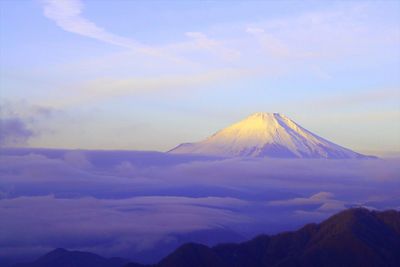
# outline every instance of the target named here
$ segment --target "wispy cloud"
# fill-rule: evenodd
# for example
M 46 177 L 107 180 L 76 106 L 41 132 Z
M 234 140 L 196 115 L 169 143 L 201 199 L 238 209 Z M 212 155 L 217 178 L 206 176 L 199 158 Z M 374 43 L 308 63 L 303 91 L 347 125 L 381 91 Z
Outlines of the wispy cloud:
M 134 39 L 114 34 L 99 26 L 94 22 L 84 17 L 82 14 L 84 7 L 83 1 L 78 0 L 42 0 L 44 15 L 55 22 L 59 27 L 66 31 L 91 38 L 114 45 L 142 52 L 151 56 L 156 56 L 166 58 L 176 61 L 183 60 L 172 53 L 177 52 L 179 53 L 190 50 L 202 50 L 212 52 L 217 52 L 221 54 L 226 58 L 238 57 L 239 52 L 232 49 L 225 48 L 220 41 L 214 40 L 208 37 L 204 33 L 198 32 L 187 32 L 185 35 L 189 38 L 188 41 L 166 45 L 158 45 L 151 46 L 142 44 L 138 41 Z M 173 51 L 177 49 L 179 51 Z
M 89 19 L 84 12 L 85 2 L 77 0 L 66 1 L 42 0 L 44 15 L 58 25 L 67 37 L 75 34 L 122 48 L 117 52 L 103 53 L 98 51 L 66 60 L 62 65 L 47 67 L 39 76 L 46 80 L 66 81 L 61 85 L 51 86 L 43 82 L 43 93 L 33 95 L 28 89 L 26 95 L 38 103 L 72 110 L 87 104 L 91 109 L 97 100 L 111 106 L 125 97 L 144 97 L 146 101 L 164 101 L 163 104 L 180 108 L 193 101 L 191 108 L 201 110 L 200 101 L 196 102 L 190 92 L 201 89 L 201 94 L 218 107 L 217 101 L 224 99 L 225 113 L 240 112 L 238 107 L 275 109 L 296 113 L 300 111 L 310 114 L 305 121 L 309 121 L 318 116 L 314 111 L 317 107 L 327 122 L 328 111 L 347 110 L 342 122 L 374 105 L 378 108 L 390 109 L 386 104 L 398 97 L 398 87 L 391 91 L 354 94 L 354 83 L 360 92 L 367 76 L 372 79 L 377 89 L 396 85 L 395 73 L 398 66 L 399 29 L 396 24 L 397 15 L 390 14 L 382 20 L 382 15 L 391 5 L 371 3 L 343 3 L 324 6 L 318 5 L 289 13 L 279 12 L 258 17 L 227 18 L 225 22 L 211 20 L 206 24 L 189 24 L 182 28 L 182 34 L 176 28 L 171 35 L 153 36 L 145 41 L 131 31 L 118 34 L 105 24 Z M 382 132 L 393 133 L 398 127 L 392 123 L 380 126 Z M 387 111 L 394 115 L 386 116 L 387 121 L 398 117 L 392 109 Z M 85 131 L 97 136 L 97 125 Z M 79 112 L 79 120 L 87 120 L 84 110 Z M 365 116 L 356 125 L 360 125 L 371 120 Z M 391 147 L 397 139 L 391 138 L 386 145 Z M 379 138 L 372 150 L 382 145 Z M 331 123 L 328 132 L 336 133 Z M 176 21 L 182 19 L 176 9 Z M 347 124 L 353 131 L 356 124 Z M 161 28 L 168 31 L 168 23 Z M 159 105 L 153 110 L 162 109 L 163 105 Z M 65 121 L 57 125 L 69 125 Z M 146 28 L 140 28 L 144 32 L 147 37 Z M 132 24 L 133 29 L 139 25 Z M 153 107 L 151 103 L 145 107 Z M 225 97 L 232 92 L 231 97 Z
M 189 41 L 182 43 L 174 45 L 177 48 L 184 50 L 205 51 L 213 53 L 215 56 L 220 57 L 229 61 L 238 59 L 241 55 L 240 49 L 234 48 L 230 48 L 226 46 L 224 41 L 213 39 L 208 36 L 202 32 L 186 32 L 185 35 L 190 38 Z
M 11 118 L 0 118 L 0 146 L 6 146 L 25 145 L 28 139 L 34 136 L 34 132 L 30 129 L 22 119 L 17 117 Z
M 339 109 L 343 110 L 344 108 L 374 104 L 375 105 L 383 102 L 398 101 L 400 100 L 400 88 L 379 88 L 377 89 L 363 90 L 359 92 L 350 93 L 338 95 L 333 95 L 320 99 L 314 99 L 310 101 L 316 108 L 325 109 Z
M 70 86 L 66 91 L 70 94 L 62 98 L 46 100 L 43 100 L 43 104 L 61 107 L 68 107 L 90 102 L 102 100 L 115 97 L 121 97 L 158 92 L 170 96 L 176 96 L 179 92 L 191 90 L 220 82 L 233 82 L 244 77 L 248 77 L 257 73 L 257 70 L 251 69 L 243 69 L 227 68 L 225 69 L 215 69 L 203 72 L 190 73 L 186 74 L 179 74 L 163 75 L 147 77 L 132 77 L 124 79 L 108 78 L 101 78 L 78 84 Z
M 335 78 L 332 72 L 331 62 L 348 62 L 349 57 L 358 57 L 361 61 L 366 56 L 379 51 L 384 47 L 391 47 L 399 41 L 389 37 L 393 35 L 394 29 L 386 30 L 385 25 L 378 24 L 371 28 L 362 21 L 366 13 L 371 12 L 368 6 L 361 8 L 357 5 L 350 5 L 346 8 L 340 7 L 330 11 L 318 11 L 303 13 L 293 16 L 262 20 L 252 23 L 242 24 L 228 36 L 213 38 L 205 31 L 190 31 L 181 33 L 188 39 L 169 43 L 157 43 L 150 45 L 144 45 L 134 37 L 125 37 L 114 34 L 97 25 L 82 15 L 84 4 L 78 0 L 65 1 L 43 0 L 44 14 L 61 28 L 69 32 L 92 38 L 104 42 L 126 48 L 135 52 L 128 54 L 107 55 L 103 59 L 97 57 L 94 62 L 81 62 L 73 67 L 73 72 L 77 69 L 83 72 L 94 72 L 98 69 L 103 77 L 103 69 L 121 72 L 121 68 L 147 72 L 155 81 L 160 80 L 160 71 L 164 77 L 169 74 L 173 76 L 186 75 L 188 68 L 197 73 L 193 76 L 200 76 L 204 73 L 213 72 L 217 67 L 221 70 L 234 67 L 258 69 L 257 75 L 283 76 L 293 72 L 305 71 L 317 78 L 323 80 Z M 132 78 L 123 79 L 119 78 L 112 83 L 121 83 Z M 141 86 L 142 88 L 155 87 L 151 86 Z M 128 90 L 133 93 L 138 90 Z
M 185 32 L 187 40 L 168 44 L 144 45 L 132 38 L 123 37 L 112 33 L 102 28 L 83 16 L 84 3 L 79 0 L 64 1 L 50 0 L 43 0 L 43 10 L 46 17 L 52 20 L 63 30 L 128 49 L 125 53 L 107 56 L 103 60 L 98 58 L 93 62 L 82 62 L 69 67 L 68 72 L 80 69 L 85 72 L 103 67 L 109 70 L 110 66 L 125 64 L 124 69 L 136 70 L 141 73 L 143 69 L 153 72 L 151 76 L 147 74 L 137 77 L 116 78 L 111 75 L 107 77 L 94 79 L 63 87 L 58 90 L 55 98 L 49 95 L 49 99 L 43 99 L 42 103 L 62 107 L 114 97 L 132 95 L 155 91 L 175 91 L 183 88 L 188 89 L 201 86 L 219 81 L 226 81 L 249 75 L 252 71 L 243 69 L 236 69 L 222 65 L 217 67 L 202 67 L 202 63 L 187 54 L 203 52 L 224 60 L 231 60 L 241 56 L 237 50 L 225 47 L 224 42 L 210 38 L 204 32 Z M 62 99 L 58 95 L 68 92 Z M 156 73 L 159 68 L 162 73 Z M 166 72 L 165 66 L 169 66 Z
M 268 57 L 272 58 L 287 59 L 305 59 L 310 58 L 315 56 L 313 52 L 307 51 L 302 51 L 298 49 L 294 48 L 290 46 L 283 40 L 279 38 L 273 34 L 269 33 L 262 28 L 246 27 L 246 32 L 254 36 L 257 40 Z
M 284 200 L 276 200 L 268 202 L 268 205 L 274 206 L 285 207 L 292 207 L 300 209 L 303 207 L 312 206 L 318 206 L 317 211 L 330 211 L 341 210 L 345 208 L 346 202 L 334 199 L 334 194 L 329 192 L 319 192 L 307 198 L 296 198 Z
M 83 1 L 77 0 L 42 0 L 44 15 L 53 21 L 62 29 L 69 32 L 95 39 L 102 42 L 114 45 L 135 51 L 153 57 L 166 59 L 175 62 L 181 62 L 182 59 L 154 46 L 145 45 L 134 39 L 118 35 L 108 31 L 85 17 L 82 14 L 84 7 Z
M 0 102 L 0 147 L 10 147 L 27 145 L 31 138 L 36 137 L 41 134 L 43 129 L 39 130 L 35 127 L 39 122 L 48 118 L 54 114 L 54 110 L 48 107 L 38 106 L 31 106 L 24 102 L 20 103 Z
M 113 34 L 98 26 L 93 22 L 82 16 L 82 12 L 84 7 L 83 3 L 79 0 L 43 0 L 44 15 L 55 22 L 60 27 L 66 31 L 92 38 L 108 43 L 128 48 L 138 49 L 141 46 L 134 40 Z

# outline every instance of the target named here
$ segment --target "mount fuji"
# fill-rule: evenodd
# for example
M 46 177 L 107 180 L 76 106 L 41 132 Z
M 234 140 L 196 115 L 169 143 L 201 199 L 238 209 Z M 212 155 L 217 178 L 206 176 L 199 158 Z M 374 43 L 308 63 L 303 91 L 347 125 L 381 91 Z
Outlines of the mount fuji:
M 180 154 L 194 154 L 227 157 L 262 157 L 285 158 L 316 158 L 339 159 L 351 159 L 374 158 L 376 157 L 361 154 L 333 143 L 316 135 L 302 127 L 284 115 L 277 113 L 269 113 L 259 112 L 251 115 L 243 120 L 217 132 L 213 135 L 202 141 L 194 143 L 185 143 L 181 144 L 169 151 L 169 153 Z

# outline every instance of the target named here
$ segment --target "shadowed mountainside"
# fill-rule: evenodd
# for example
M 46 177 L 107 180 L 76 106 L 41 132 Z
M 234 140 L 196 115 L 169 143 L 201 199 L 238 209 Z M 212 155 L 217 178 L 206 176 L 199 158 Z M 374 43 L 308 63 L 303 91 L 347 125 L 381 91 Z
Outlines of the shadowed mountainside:
M 70 251 L 60 248 L 58 248 L 46 254 L 35 261 L 31 263 L 23 263 L 14 265 L 14 267 L 90 267 L 121 267 L 125 265 L 130 261 L 125 259 L 119 258 L 112 258 L 108 259 L 100 256 L 93 253 L 76 251 Z M 135 266 L 134 264 L 130 264 L 130 266 Z
M 400 212 L 391 210 L 382 212 L 370 211 L 360 208 L 343 211 L 318 224 L 309 224 L 296 231 L 283 233 L 272 236 L 262 235 L 244 243 L 236 244 L 223 244 L 210 248 L 203 245 L 191 243 L 180 247 L 156 265 L 158 267 L 211 267 L 215 266 L 222 267 L 267 267 L 272 266 L 276 267 L 297 266 L 361 266 L 365 267 L 372 266 L 400 266 L 400 217 Z M 132 267 L 135 265 L 128 265 L 125 267 Z
M 154 265 L 143 265 L 135 263 L 126 264 L 125 260 L 116 258 L 106 259 L 91 253 L 81 252 L 72 252 L 61 249 L 57 249 L 43 256 L 33 263 L 16 265 L 16 267 L 45 267 L 49 266 L 70 267 L 90 266 L 95 267 L 138 267 L 142 266 L 155 267 L 266 267 L 317 266 L 331 267 L 340 266 L 345 267 L 400 266 L 400 211 L 390 210 L 381 212 L 368 210 L 363 208 L 353 208 L 341 212 L 331 217 L 319 224 L 309 224 L 296 231 L 286 232 L 271 236 L 261 235 L 249 241 L 241 243 L 222 244 L 212 247 L 194 243 L 188 243 L 181 246 L 158 263 Z

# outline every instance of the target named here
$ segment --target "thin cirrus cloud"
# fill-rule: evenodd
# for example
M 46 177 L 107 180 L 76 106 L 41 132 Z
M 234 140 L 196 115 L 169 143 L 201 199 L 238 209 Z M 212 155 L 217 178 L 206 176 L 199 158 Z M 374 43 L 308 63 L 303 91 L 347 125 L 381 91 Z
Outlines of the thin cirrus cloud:
M 144 45 L 133 39 L 116 35 L 98 26 L 93 22 L 82 16 L 84 5 L 80 0 L 64 1 L 42 0 L 44 15 L 53 21 L 63 30 L 98 40 L 99 41 L 126 48 L 133 51 L 123 55 L 123 62 L 129 61 L 127 68 L 134 70 L 139 69 L 146 69 L 148 64 L 152 74 L 147 79 L 148 73 L 141 77 L 117 78 L 113 77 L 93 79 L 85 82 L 81 81 L 70 86 L 74 90 L 68 90 L 64 87 L 59 90 L 69 93 L 61 99 L 50 95 L 47 99 L 41 100 L 41 104 L 63 107 L 82 103 L 87 101 L 91 102 L 95 100 L 118 96 L 122 96 L 158 90 L 175 90 L 183 87 L 188 88 L 209 84 L 213 82 L 231 80 L 233 76 L 235 79 L 249 75 L 252 70 L 225 65 L 212 67 L 205 67 L 196 59 L 192 58 L 192 53 L 205 53 L 224 60 L 234 60 L 241 56 L 239 51 L 225 46 L 225 42 L 213 39 L 201 32 L 185 32 L 187 40 L 163 45 Z M 96 59 L 95 64 L 80 63 L 69 67 L 75 69 L 92 70 L 104 65 Z M 113 56 L 107 56 L 105 66 L 109 67 L 113 60 Z M 172 72 L 165 73 L 166 64 Z M 163 74 L 153 72 L 161 68 Z M 115 56 L 121 60 L 120 53 Z M 56 95 L 64 94 L 58 90 Z M 116 65 L 121 65 L 119 61 Z
M 293 51 L 288 45 L 278 38 L 267 32 L 261 28 L 257 28 L 247 27 L 246 32 L 254 36 L 265 51 L 269 57 L 278 58 L 282 59 L 283 58 L 303 57 L 302 55 Z
M 72 67 L 84 72 L 96 72 L 97 69 L 106 67 L 109 74 L 112 66 L 119 71 L 123 69 L 130 69 L 135 72 L 141 72 L 145 69 L 145 75 L 155 82 L 131 78 L 132 90 L 119 89 L 130 79 L 110 76 L 115 81 L 107 81 L 101 86 L 90 89 L 101 95 L 104 91 L 124 92 L 134 94 L 139 91 L 155 88 L 158 90 L 169 89 L 169 82 L 178 76 L 185 75 L 192 82 L 196 82 L 200 85 L 204 84 L 202 79 L 198 79 L 199 76 L 208 77 L 207 73 L 222 71 L 233 68 L 239 68 L 245 71 L 254 70 L 251 76 L 256 77 L 285 76 L 300 68 L 322 80 L 335 78 L 331 72 L 333 63 L 321 62 L 321 59 L 348 60 L 348 56 L 369 55 L 387 46 L 389 51 L 397 41 L 387 38 L 394 31 L 386 30 L 385 25 L 378 23 L 372 28 L 363 23 L 364 13 L 372 13 L 370 6 L 361 10 L 357 5 L 346 8 L 337 8 L 333 11 L 316 11 L 290 17 L 262 20 L 255 23 L 242 24 L 234 31 L 228 31 L 229 38 L 221 39 L 215 39 L 200 31 L 191 31 L 183 33 L 188 40 L 164 44 L 144 45 L 134 38 L 126 38 L 107 31 L 86 18 L 81 14 L 84 7 L 82 1 L 59 1 L 47 0 L 42 2 L 45 16 L 52 20 L 63 30 L 136 51 L 132 54 L 116 55 L 117 61 L 107 54 L 103 63 L 101 59 L 96 59 L 95 65 L 82 62 Z M 73 87 L 82 88 L 91 83 L 97 85 L 98 78 L 88 82 L 81 81 Z M 164 79 L 168 80 L 165 87 L 152 85 L 158 81 L 163 85 Z M 249 75 L 230 75 L 240 79 L 245 79 Z M 226 84 L 230 82 L 223 75 L 219 80 Z M 90 97 L 81 97 L 90 101 Z M 373 36 L 374 42 L 369 41 Z M 105 77 L 103 72 L 100 77 Z M 110 87 L 105 90 L 106 85 Z
M 216 69 L 208 71 L 183 75 L 162 75 L 155 77 L 133 77 L 125 79 L 105 78 L 96 79 L 82 84 L 78 84 L 68 91 L 73 93 L 65 98 L 52 100 L 48 102 L 43 102 L 43 104 L 60 107 L 66 107 L 83 103 L 87 103 L 95 101 L 108 99 L 112 97 L 118 97 L 143 94 L 162 91 L 169 96 L 177 96 L 175 93 L 212 84 L 217 84 L 221 81 L 226 80 L 233 82 L 240 78 L 253 76 L 258 70 L 234 68 L 227 68 L 225 69 Z
M 83 3 L 78 0 L 44 0 L 43 2 L 42 0 L 44 15 L 48 18 L 52 20 L 60 27 L 64 30 L 84 36 L 96 39 L 100 41 L 123 47 L 134 49 L 140 48 L 140 45 L 134 40 L 116 35 L 109 32 L 82 16 L 82 11 L 84 7 Z
M 257 22 L 242 24 L 233 31 L 228 27 L 221 32 L 227 31 L 231 36 L 224 39 L 214 39 L 200 31 L 191 31 L 184 33 L 189 40 L 167 44 L 156 44 L 152 46 L 141 44 L 138 40 L 117 35 L 107 31 L 86 18 L 81 14 L 84 6 L 80 0 L 66 1 L 45 0 L 42 2 L 45 16 L 52 20 L 63 30 L 122 47 L 135 50 L 148 56 L 155 56 L 156 61 L 160 58 L 174 61 L 174 64 L 179 64 L 184 62 L 196 65 L 200 64 L 207 68 L 214 67 L 209 62 L 221 64 L 224 69 L 233 62 L 237 62 L 242 66 L 251 66 L 263 69 L 269 64 L 275 68 L 283 68 L 287 73 L 293 68 L 292 64 L 299 63 L 319 77 L 331 77 L 319 59 L 348 59 L 349 55 L 369 55 L 374 51 L 391 50 L 399 41 L 395 38 L 390 38 L 397 29 L 378 22 L 373 27 L 369 27 L 363 20 L 367 14 L 373 13 L 372 7 L 361 8 L 357 5 L 353 5 L 346 8 L 337 8 L 333 11 L 316 11 L 289 17 L 261 20 Z M 211 53 L 213 61 L 208 56 L 204 62 L 200 54 L 204 52 Z M 181 67 L 188 68 L 187 64 Z M 168 65 L 167 70 L 172 66 Z M 271 68 L 267 68 L 266 73 Z M 390 49 L 382 49 L 386 47 Z
M 360 92 L 344 95 L 337 95 L 315 100 L 309 101 L 316 107 L 320 109 L 342 109 L 355 106 L 372 104 L 376 105 L 378 103 L 385 102 L 396 101 L 400 99 L 400 88 L 378 88 L 380 89 L 364 90 Z
M 69 32 L 95 39 L 99 41 L 124 48 L 158 59 L 162 58 L 175 63 L 182 63 L 183 59 L 170 54 L 157 48 L 144 45 L 134 39 L 121 36 L 112 33 L 100 27 L 93 22 L 81 15 L 85 5 L 79 0 L 63 0 L 59 1 L 55 0 L 43 0 L 42 2 L 44 15 L 48 18 L 53 21 L 62 29 Z
M 199 32 L 189 32 L 185 34 L 190 41 L 163 46 L 150 46 L 142 44 L 134 39 L 121 36 L 112 33 L 100 27 L 82 15 L 84 4 L 79 0 L 62 1 L 52 0 L 43 0 L 43 12 L 45 16 L 55 22 L 61 28 L 66 31 L 95 39 L 100 41 L 140 52 L 152 57 L 162 58 L 180 63 L 186 60 L 171 53 L 174 49 L 170 48 L 180 48 L 181 51 L 200 50 L 210 51 L 216 53 L 221 52 L 224 58 L 238 57 L 238 52 L 232 49 L 225 48 L 220 41 L 214 40 L 210 38 L 203 33 Z
M 261 49 L 269 56 L 286 60 L 300 60 L 304 62 L 312 62 L 315 64 L 328 65 L 322 64 L 321 59 L 340 60 L 347 60 L 351 57 L 358 58 L 357 62 L 362 60 L 358 57 L 365 57 L 368 59 L 371 55 L 371 51 L 376 50 L 379 54 L 384 47 L 394 52 L 394 48 L 400 43 L 396 37 L 400 34 L 397 27 L 393 25 L 387 25 L 381 20 L 376 20 L 373 6 L 366 4 L 356 4 L 346 7 L 341 7 L 331 10 L 320 10 L 306 12 L 297 16 L 288 17 L 284 17 L 251 23 L 246 29 L 247 33 L 254 37 L 259 44 Z M 381 53 L 381 56 L 388 58 L 392 56 L 388 53 Z M 368 16 L 372 17 L 371 21 L 366 20 Z

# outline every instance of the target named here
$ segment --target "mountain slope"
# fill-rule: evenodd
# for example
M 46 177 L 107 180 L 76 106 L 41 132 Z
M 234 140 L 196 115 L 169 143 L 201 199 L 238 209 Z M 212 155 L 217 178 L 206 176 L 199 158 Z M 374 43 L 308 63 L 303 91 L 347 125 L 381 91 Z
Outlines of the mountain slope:
M 185 244 L 181 246 L 158 263 L 153 265 L 143 265 L 135 263 L 128 263 L 124 267 L 261 267 L 334 267 L 338 266 L 345 267 L 400 267 L 400 212 L 393 210 L 380 212 L 372 211 L 362 208 L 354 208 L 339 213 L 318 224 L 309 224 L 296 231 L 286 232 L 272 236 L 261 235 L 249 241 L 241 243 L 223 244 L 212 247 L 194 243 Z M 119 258 L 106 259 L 95 254 L 85 252 L 69 251 L 62 249 L 57 249 L 39 258 L 33 263 L 16 265 L 16 267 L 81 267 L 85 266 L 96 267 L 122 267 L 127 261 Z
M 210 137 L 202 141 L 195 143 L 188 143 L 182 144 L 169 151 L 170 153 L 181 154 L 194 154 L 209 155 L 227 157 L 270 157 L 293 158 L 333 158 L 337 159 L 354 158 L 366 158 L 368 157 L 335 144 L 316 135 L 305 129 L 284 115 L 277 113 L 263 113 L 259 112 L 252 115 L 243 120 L 228 127 L 216 133 Z
M 31 263 L 18 264 L 13 267 L 89 267 L 121 267 L 125 265 L 129 261 L 125 259 L 117 258 L 113 258 L 107 259 L 95 254 L 87 252 L 73 251 L 69 251 L 64 249 L 58 248 L 46 254 L 35 261 Z M 141 265 L 136 265 L 132 264 L 132 266 L 143 266 Z
M 211 248 L 197 244 L 191 244 L 182 246 L 172 253 L 159 263 L 156 267 L 187 267 L 191 266 L 202 267 L 210 266 L 255 267 L 325 266 L 329 267 L 340 266 L 345 267 L 400 266 L 400 212 L 396 211 L 376 212 L 363 209 L 350 209 L 333 216 L 320 224 L 309 224 L 297 231 L 284 233 L 273 236 L 260 236 L 250 241 L 238 244 L 222 244 Z

